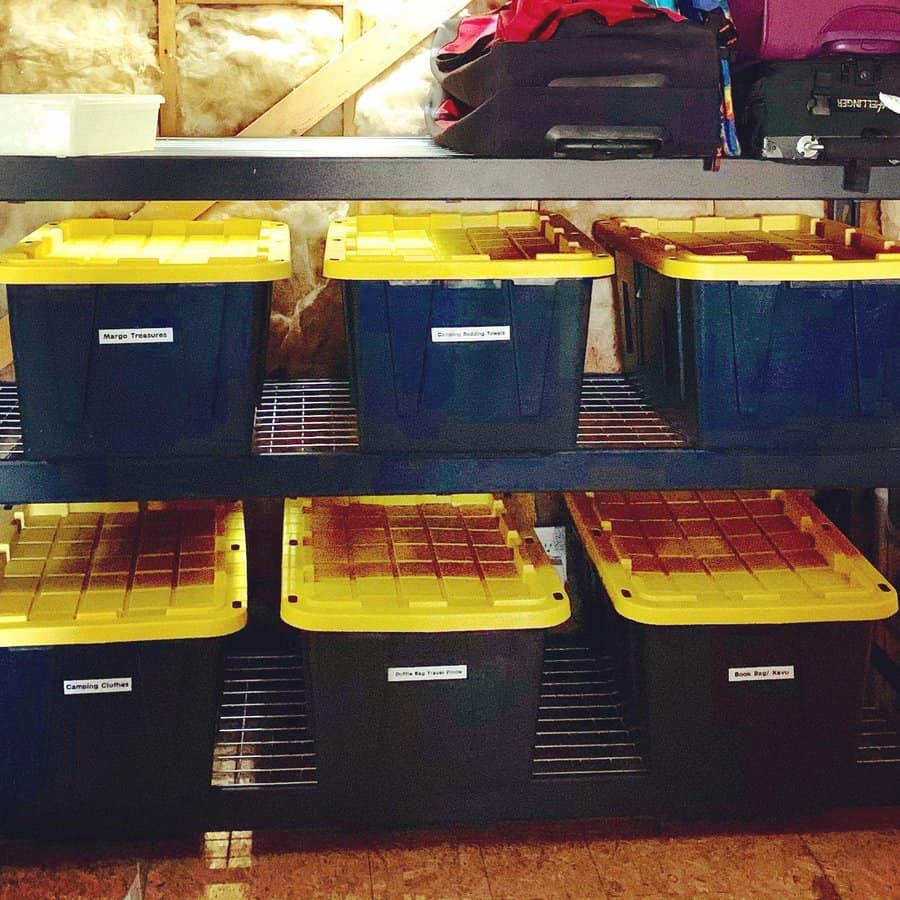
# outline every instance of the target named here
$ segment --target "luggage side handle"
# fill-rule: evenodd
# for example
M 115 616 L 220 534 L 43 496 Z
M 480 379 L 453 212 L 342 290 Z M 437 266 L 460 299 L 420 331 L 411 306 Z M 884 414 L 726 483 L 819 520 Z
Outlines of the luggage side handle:
M 631 74 L 624 74 L 601 76 L 562 77 L 551 80 L 547 85 L 551 88 L 592 88 L 605 87 L 628 88 L 658 88 L 671 86 L 670 78 L 665 73 L 635 73 Z
M 545 138 L 546 155 L 554 158 L 585 159 L 593 160 L 627 158 L 653 158 L 659 155 L 665 142 L 667 134 L 664 128 L 653 126 L 643 127 L 627 126 L 573 125 L 556 125 L 547 131 Z
M 885 39 L 848 37 L 825 42 L 822 46 L 822 55 L 829 55 L 860 54 L 867 55 L 890 55 L 900 53 L 900 41 Z
M 817 36 L 821 54 L 888 55 L 900 53 L 900 42 L 897 37 L 900 26 L 900 4 L 895 0 L 847 0 L 841 3 L 830 0 L 831 14 Z M 810 13 L 815 9 L 816 3 L 807 3 Z M 786 11 L 790 5 L 784 2 L 783 7 Z M 786 17 L 783 24 L 789 24 Z

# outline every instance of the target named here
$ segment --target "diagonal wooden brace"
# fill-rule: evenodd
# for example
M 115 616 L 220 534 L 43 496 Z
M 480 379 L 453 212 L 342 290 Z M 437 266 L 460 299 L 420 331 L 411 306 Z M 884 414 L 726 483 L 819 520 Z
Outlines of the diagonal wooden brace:
M 420 2 L 408 1 L 396 8 L 390 21 L 382 21 L 349 45 L 339 54 L 240 132 L 239 137 L 279 137 L 302 134 L 349 98 L 357 93 L 434 31 L 444 20 L 453 16 L 466 4 L 460 0 L 443 0 L 423 6 Z M 134 214 L 134 218 L 198 218 L 215 203 L 208 201 L 168 202 L 150 202 Z

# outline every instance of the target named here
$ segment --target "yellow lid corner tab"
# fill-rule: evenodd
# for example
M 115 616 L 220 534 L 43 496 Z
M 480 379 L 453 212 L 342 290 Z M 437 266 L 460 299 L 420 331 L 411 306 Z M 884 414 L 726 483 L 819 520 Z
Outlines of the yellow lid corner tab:
M 566 503 L 583 544 L 603 582 L 611 603 L 623 617 L 648 625 L 743 625 L 876 620 L 892 616 L 898 609 L 897 592 L 821 512 L 804 492 L 775 490 L 740 491 L 594 492 L 566 495 Z
M 4 510 L 0 523 L 4 552 L 0 559 L 0 647 L 44 646 L 221 637 L 242 629 L 247 617 L 246 549 L 241 504 L 183 503 L 37 504 Z
M 521 278 L 559 279 L 566 278 L 594 278 L 613 275 L 614 264 L 611 256 L 562 217 L 530 211 L 467 214 L 439 213 L 414 216 L 366 215 L 342 219 L 332 223 L 327 236 L 324 267 L 324 276 L 349 280 L 512 279 Z
M 287 224 L 263 220 L 234 218 L 221 220 L 154 220 L 72 219 L 44 225 L 0 255 L 0 284 L 100 284 L 225 283 L 267 281 L 289 277 L 291 273 L 290 233 Z
M 688 219 L 665 219 L 653 217 L 614 217 L 595 221 L 593 228 L 594 239 L 610 250 L 625 252 L 643 264 L 669 277 L 702 281 L 738 281 L 742 282 L 879 280 L 900 278 L 900 248 L 879 234 L 863 231 L 839 222 L 799 214 L 787 215 L 781 214 L 735 218 L 704 216 Z
M 281 614 L 284 621 L 299 629 L 328 632 L 445 632 L 541 628 L 556 626 L 569 618 L 570 606 L 564 588 L 533 531 L 516 527 L 501 501 L 490 494 L 287 499 L 285 505 Z

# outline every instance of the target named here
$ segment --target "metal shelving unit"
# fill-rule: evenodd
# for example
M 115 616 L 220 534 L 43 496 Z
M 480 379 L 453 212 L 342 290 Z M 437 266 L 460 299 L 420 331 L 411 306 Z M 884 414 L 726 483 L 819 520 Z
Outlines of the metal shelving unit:
M 578 446 L 575 450 L 539 455 L 501 456 L 389 456 L 358 451 L 355 414 L 346 382 L 308 381 L 268 382 L 256 414 L 255 453 L 246 457 L 166 457 L 93 460 L 33 461 L 22 458 L 14 386 L 0 389 L 0 449 L 7 455 L 0 463 L 0 502 L 230 497 L 274 497 L 302 494 L 323 495 L 507 490 L 511 491 L 759 487 L 858 487 L 900 483 L 900 448 L 826 454 L 696 449 L 668 420 L 644 400 L 638 388 L 621 376 L 587 376 L 583 393 Z
M 434 146 L 428 138 L 302 137 L 298 138 L 161 139 L 152 152 L 75 158 L 6 157 L 0 167 L 0 198 L 8 200 L 85 200 L 438 199 L 537 199 L 611 199 L 875 199 L 900 197 L 900 167 L 873 168 L 867 192 L 846 190 L 841 166 L 788 164 L 745 159 L 723 159 L 719 171 L 709 170 L 701 160 L 616 160 L 486 159 L 465 156 Z
M 0 384 L 0 502 L 211 497 L 279 497 L 298 494 L 405 493 L 460 491 L 770 487 L 862 487 L 900 483 L 900 448 L 827 454 L 698 450 L 662 410 L 655 409 L 626 378 L 611 376 L 586 379 L 576 450 L 551 454 L 480 458 L 469 456 L 424 457 L 369 454 L 359 451 L 355 412 L 346 382 L 268 382 L 257 410 L 253 453 L 245 457 L 40 461 L 23 456 L 15 386 Z M 873 168 L 867 193 L 846 190 L 842 167 L 789 165 L 751 160 L 724 160 L 716 172 L 697 159 L 607 161 L 474 159 L 438 148 L 425 138 L 290 138 L 282 139 L 162 139 L 151 153 L 79 158 L 9 157 L 0 164 L 0 200 L 510 199 L 682 199 L 900 199 L 900 167 Z M 622 719 L 620 697 L 606 661 L 579 647 L 548 658 L 532 779 L 520 795 L 501 790 L 435 798 L 405 797 L 383 813 L 387 820 L 410 822 L 655 813 L 661 802 L 638 741 Z M 344 808 L 317 790 L 314 732 L 303 685 L 302 660 L 292 651 L 253 648 L 231 656 L 226 669 L 210 799 L 202 814 L 204 827 L 248 827 L 359 818 L 353 803 Z M 848 802 L 896 801 L 898 754 L 889 725 L 868 709 L 860 744 L 859 783 L 851 786 Z
M 14 388 L 2 387 L 0 397 L 0 502 L 198 496 L 280 496 L 299 493 L 412 492 L 423 490 L 527 490 L 767 486 L 865 486 L 900 483 L 900 449 L 828 454 L 699 450 L 689 445 L 660 413 L 633 395 L 627 381 L 589 384 L 582 416 L 579 448 L 565 453 L 501 457 L 397 457 L 360 453 L 356 446 L 355 419 L 346 386 L 310 382 L 269 384 L 258 411 L 254 454 L 244 458 L 198 458 L 37 461 L 24 459 L 18 439 Z M 535 192 L 545 199 L 806 198 L 900 198 L 900 167 L 875 168 L 867 195 L 846 191 L 840 166 L 807 166 L 739 159 L 722 160 L 720 171 L 709 171 L 702 160 L 624 160 L 618 161 L 477 159 L 446 151 L 424 138 L 339 138 L 191 139 L 160 139 L 152 152 L 75 158 L 7 157 L 0 166 L 0 198 L 13 201 L 42 200 L 314 199 L 353 198 L 533 199 Z

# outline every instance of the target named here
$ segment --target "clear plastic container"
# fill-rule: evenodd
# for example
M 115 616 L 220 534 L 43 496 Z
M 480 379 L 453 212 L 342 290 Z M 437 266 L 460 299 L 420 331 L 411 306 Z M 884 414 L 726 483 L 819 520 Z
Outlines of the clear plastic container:
M 158 95 L 95 94 L 0 94 L 0 155 L 74 156 L 152 150 L 155 142 L 159 109 L 165 98 Z

